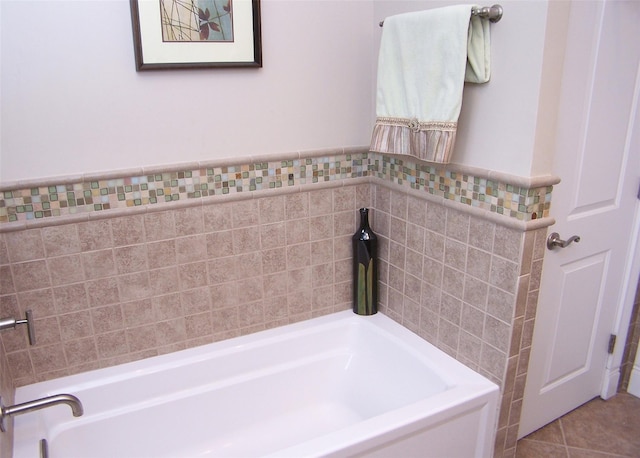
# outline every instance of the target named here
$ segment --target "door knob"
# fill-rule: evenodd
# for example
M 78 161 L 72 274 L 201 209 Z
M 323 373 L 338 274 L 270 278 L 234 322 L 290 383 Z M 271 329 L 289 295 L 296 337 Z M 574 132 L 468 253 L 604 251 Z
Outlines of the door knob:
M 547 241 L 547 247 L 550 251 L 557 247 L 562 248 L 568 247 L 567 246 L 574 242 L 580 242 L 580 236 L 575 235 L 570 237 L 567 241 L 561 239 L 559 233 L 553 232 L 548 236 Z

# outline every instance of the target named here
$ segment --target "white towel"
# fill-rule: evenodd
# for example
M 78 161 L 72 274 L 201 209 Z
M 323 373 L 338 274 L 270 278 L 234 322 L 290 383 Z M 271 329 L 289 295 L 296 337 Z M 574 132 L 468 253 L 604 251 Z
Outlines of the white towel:
M 376 109 L 377 118 L 372 137 L 371 151 L 394 154 L 408 154 L 425 161 L 441 163 L 448 163 L 454 146 L 458 119 L 461 107 L 464 82 L 485 83 L 490 79 L 490 35 L 489 22 L 471 14 L 472 5 L 459 5 L 393 16 L 385 18 L 379 58 Z

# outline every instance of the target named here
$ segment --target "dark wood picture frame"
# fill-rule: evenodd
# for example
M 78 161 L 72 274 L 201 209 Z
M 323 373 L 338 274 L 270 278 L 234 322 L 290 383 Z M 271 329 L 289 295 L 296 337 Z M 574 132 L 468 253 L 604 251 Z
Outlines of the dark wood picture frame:
M 130 0 L 136 71 L 208 68 L 258 68 L 262 67 L 261 32 L 260 0 L 233 0 L 233 40 L 216 42 L 212 41 L 180 41 L 168 42 L 163 39 L 159 0 Z M 202 28 L 202 17 L 200 23 Z

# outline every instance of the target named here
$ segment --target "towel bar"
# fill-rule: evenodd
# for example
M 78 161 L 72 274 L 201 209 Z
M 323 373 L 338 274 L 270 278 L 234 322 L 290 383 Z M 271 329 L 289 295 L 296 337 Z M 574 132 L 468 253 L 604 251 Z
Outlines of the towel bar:
M 496 4 L 490 7 L 473 7 L 471 13 L 473 15 L 479 16 L 480 18 L 487 19 L 493 23 L 499 22 L 502 17 L 503 13 L 503 9 L 501 5 Z M 384 21 L 379 22 L 379 27 L 383 27 Z

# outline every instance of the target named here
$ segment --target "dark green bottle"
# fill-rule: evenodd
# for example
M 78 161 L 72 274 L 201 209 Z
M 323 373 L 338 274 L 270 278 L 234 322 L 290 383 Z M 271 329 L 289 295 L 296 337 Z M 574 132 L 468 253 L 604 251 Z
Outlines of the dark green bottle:
M 369 210 L 361 207 L 360 212 L 361 223 L 359 228 L 352 238 L 353 256 L 353 312 L 360 315 L 372 315 L 377 313 L 378 281 L 377 268 L 377 238 L 369 224 L 368 216 Z

